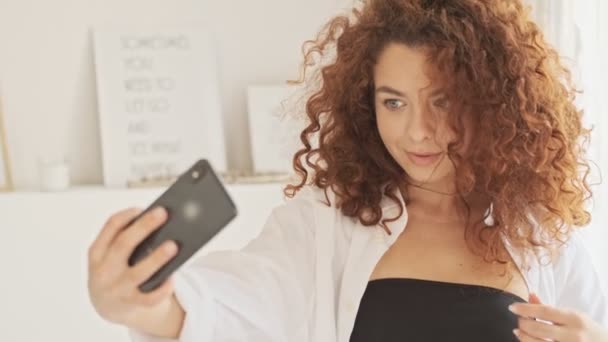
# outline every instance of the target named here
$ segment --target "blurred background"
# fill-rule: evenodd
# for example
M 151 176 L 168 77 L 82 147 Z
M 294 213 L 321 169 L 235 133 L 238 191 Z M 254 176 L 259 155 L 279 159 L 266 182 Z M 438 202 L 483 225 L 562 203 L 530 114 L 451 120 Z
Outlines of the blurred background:
M 282 201 L 281 188 L 293 141 L 277 136 L 279 131 L 297 131 L 298 123 L 285 127 L 273 114 L 292 90 L 285 86 L 286 80 L 299 78 L 302 42 L 313 38 L 328 18 L 353 6 L 354 0 L 164 0 L 56 0 L 0 0 L 0 171 L 0 226 L 4 243 L 0 250 L 0 268 L 6 271 L 1 281 L 0 341 L 128 341 L 125 330 L 99 319 L 89 305 L 86 290 L 86 250 L 110 213 L 128 206 L 144 207 L 164 190 L 169 170 L 182 170 L 197 152 L 195 144 L 203 144 L 218 170 L 227 177 L 228 187 L 242 214 L 201 253 L 220 248 L 239 248 L 258 233 L 271 209 Z M 535 18 L 573 72 L 574 79 L 584 93 L 576 100 L 585 111 L 586 126 L 594 128 L 588 154 L 592 163 L 593 201 L 588 204 L 594 218 L 584 230 L 584 236 L 601 280 L 608 285 L 608 185 L 600 179 L 608 174 L 608 108 L 604 83 L 608 76 L 608 4 L 601 0 L 528 0 Z M 160 112 L 143 119 L 137 116 L 137 108 L 153 108 Z M 175 124 L 169 127 L 161 109 L 165 108 Z M 154 152 L 144 156 L 135 153 L 139 146 Z M 171 166 L 156 163 L 160 157 L 173 160 Z M 184 54 L 169 51 L 171 47 L 189 50 Z M 213 140 L 197 140 L 203 131 Z M 116 85 L 131 85 L 118 92 Z M 134 45 L 151 48 L 134 51 Z M 162 139 L 155 133 L 164 127 Z M 153 35 L 167 40 L 150 40 Z M 192 85 L 180 88 L 172 84 Z M 205 117 L 196 114 L 204 109 Z M 150 172 L 143 178 L 142 169 Z

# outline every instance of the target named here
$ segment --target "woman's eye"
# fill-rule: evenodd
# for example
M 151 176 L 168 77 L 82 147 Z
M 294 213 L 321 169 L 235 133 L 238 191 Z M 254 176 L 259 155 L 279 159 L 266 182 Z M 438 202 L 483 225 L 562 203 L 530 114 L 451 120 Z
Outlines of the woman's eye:
M 402 101 L 394 99 L 388 99 L 384 101 L 384 106 L 390 110 L 396 110 L 404 106 L 404 104 Z
M 447 109 L 449 105 L 449 102 L 447 98 L 441 98 L 433 101 L 433 105 L 438 108 L 445 109 Z

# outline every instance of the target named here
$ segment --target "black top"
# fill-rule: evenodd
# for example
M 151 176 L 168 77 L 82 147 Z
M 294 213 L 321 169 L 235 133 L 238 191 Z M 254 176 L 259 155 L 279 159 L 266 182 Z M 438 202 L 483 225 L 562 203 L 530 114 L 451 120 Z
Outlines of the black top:
M 518 341 L 512 331 L 518 326 L 517 316 L 508 310 L 508 306 L 515 302 L 527 302 L 519 296 L 502 290 L 484 286 L 452 283 L 417 279 L 391 278 L 370 281 L 361 301 L 350 342 L 398 342 L 408 341 L 417 342 L 446 341 L 489 342 Z

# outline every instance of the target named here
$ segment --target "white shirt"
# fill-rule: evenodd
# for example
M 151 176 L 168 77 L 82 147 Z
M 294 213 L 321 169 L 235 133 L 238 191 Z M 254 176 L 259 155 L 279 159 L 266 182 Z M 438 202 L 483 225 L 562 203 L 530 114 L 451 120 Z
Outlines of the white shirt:
M 174 278 L 176 298 L 187 312 L 179 342 L 282 341 L 349 342 L 359 304 L 376 264 L 404 229 L 407 222 L 407 210 L 398 220 L 387 224 L 393 234 L 388 235 L 383 229 L 363 226 L 357 219 L 344 216 L 337 208 L 324 205 L 325 197 L 323 190 L 311 187 L 303 188 L 293 199 L 274 209 L 260 235 L 241 250 L 214 252 L 194 260 L 177 271 Z M 535 292 L 544 304 L 586 312 L 595 320 L 608 327 L 608 305 L 596 272 L 580 237 L 575 234 L 560 251 L 560 257 L 552 264 L 543 266 L 537 263 L 522 273 L 530 291 Z M 138 342 L 167 342 L 173 340 L 154 337 L 129 329 L 132 340 Z M 384 217 L 394 217 L 398 212 L 398 205 L 384 197 L 381 205 Z M 506 243 L 521 271 L 521 260 Z M 403 201 L 398 190 L 396 195 Z

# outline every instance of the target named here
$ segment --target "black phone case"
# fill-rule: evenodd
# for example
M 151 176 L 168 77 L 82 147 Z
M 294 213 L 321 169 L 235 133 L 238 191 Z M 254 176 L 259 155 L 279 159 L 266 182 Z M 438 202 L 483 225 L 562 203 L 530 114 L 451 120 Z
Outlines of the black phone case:
M 136 221 L 141 215 L 158 206 L 164 207 L 168 213 L 168 218 L 164 225 L 160 227 L 138 245 L 128 260 L 130 266 L 134 265 L 158 248 L 164 241 L 173 240 L 178 244 L 179 250 L 176 256 L 172 259 L 147 280 L 138 287 L 143 292 L 150 292 L 158 287 L 175 271 L 237 216 L 237 209 L 222 183 L 207 160 L 202 159 L 195 163 L 189 170 L 184 173 L 156 200 L 141 214 L 132 221 Z

